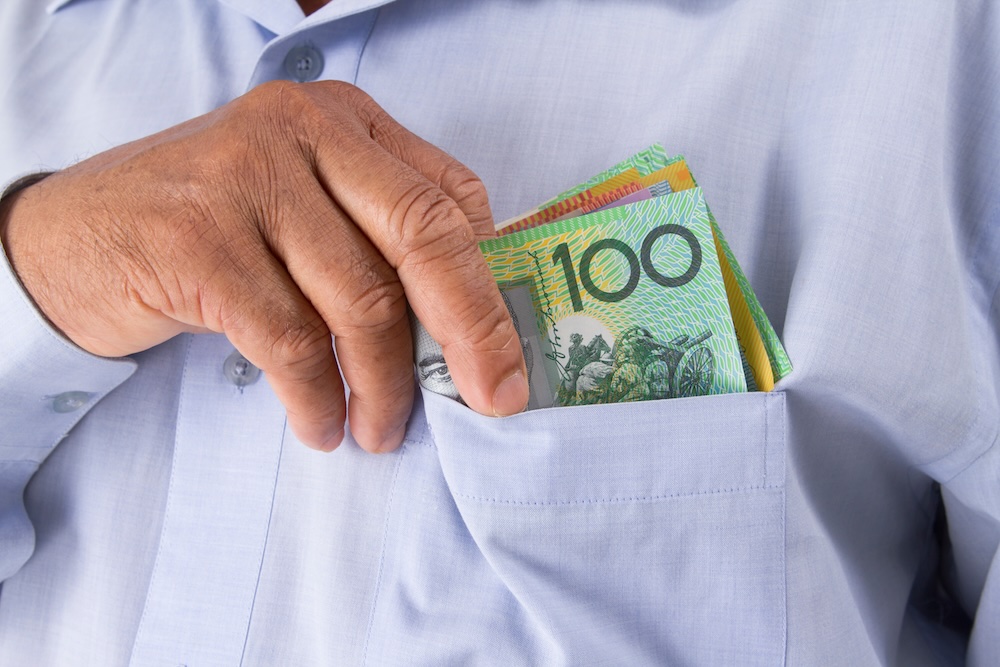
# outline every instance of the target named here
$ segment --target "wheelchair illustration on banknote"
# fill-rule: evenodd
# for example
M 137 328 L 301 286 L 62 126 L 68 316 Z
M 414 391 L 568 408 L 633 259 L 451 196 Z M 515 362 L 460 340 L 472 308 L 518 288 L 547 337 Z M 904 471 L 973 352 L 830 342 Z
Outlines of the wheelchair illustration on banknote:
M 665 343 L 658 341 L 645 327 L 633 326 L 622 332 L 611 348 L 599 333 L 584 346 L 581 334 L 572 333 L 568 359 L 562 367 L 562 379 L 557 394 L 559 405 L 574 405 L 636 401 L 703 395 L 709 393 L 715 377 L 715 359 L 711 348 L 704 343 L 713 335 L 708 329 L 695 336 L 679 335 Z

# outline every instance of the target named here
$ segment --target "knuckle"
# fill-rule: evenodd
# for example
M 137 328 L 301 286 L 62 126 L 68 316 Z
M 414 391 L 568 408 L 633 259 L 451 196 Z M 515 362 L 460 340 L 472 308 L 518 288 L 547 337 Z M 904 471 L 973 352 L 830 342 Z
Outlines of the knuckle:
M 398 199 L 389 214 L 389 224 L 395 233 L 397 249 L 401 257 L 407 260 L 418 260 L 432 248 L 449 249 L 468 245 L 474 240 L 461 212 L 456 203 L 439 189 L 430 185 L 413 184 Z
M 376 106 L 372 98 L 361 89 L 354 85 L 344 81 L 329 80 L 321 82 L 318 84 L 324 87 L 330 95 L 354 107 L 363 108 L 370 106 Z
M 378 419 L 383 429 L 393 422 L 399 420 L 400 415 L 395 414 L 407 400 L 412 400 L 413 386 L 413 375 L 412 364 L 397 364 L 384 369 L 379 376 L 380 381 L 352 387 L 351 398 L 390 419 Z M 405 414 L 401 417 L 405 421 Z
M 352 109 L 356 117 L 370 114 L 380 109 L 373 99 L 359 88 L 347 82 L 330 80 L 305 83 L 295 83 L 286 81 L 261 84 L 265 98 L 278 111 L 296 123 L 313 121 L 322 122 L 325 126 L 348 109 Z
M 342 286 L 336 297 L 352 303 L 358 294 L 377 289 L 383 283 L 390 283 L 399 280 L 387 266 L 383 258 L 371 249 L 360 244 L 348 244 L 346 248 L 346 259 L 342 270 L 337 270 L 338 278 Z
M 262 83 L 252 88 L 240 98 L 246 102 L 250 102 L 259 103 L 263 101 L 272 101 L 276 98 L 280 98 L 285 90 L 287 90 L 293 85 L 289 82 L 280 80 L 270 80 Z
M 466 308 L 464 312 L 460 312 L 456 321 L 460 326 L 456 327 L 457 336 L 454 342 L 460 345 L 475 349 L 481 352 L 492 352 L 502 350 L 515 334 L 510 317 L 506 310 L 501 308 L 491 308 L 487 312 L 483 311 L 481 304 L 475 304 Z
M 282 372 L 300 384 L 311 384 L 324 376 L 335 362 L 332 350 L 332 342 L 327 334 L 322 334 L 320 330 L 325 331 L 325 327 L 305 325 L 295 325 L 284 329 L 272 343 L 272 358 L 279 360 Z
M 449 179 L 445 188 L 454 199 L 459 207 L 464 213 L 469 224 L 479 239 L 494 237 L 492 214 L 486 189 L 483 183 L 472 171 L 456 162 L 457 166 L 450 171 Z
M 488 193 L 481 179 L 466 167 L 461 166 L 454 169 L 451 184 L 451 190 L 454 194 L 455 200 L 466 209 L 489 209 Z
M 406 297 L 401 284 L 398 280 L 390 281 L 378 280 L 367 285 L 353 294 L 343 316 L 343 320 L 338 327 L 338 334 L 343 335 L 363 334 L 376 344 L 380 339 L 397 335 L 407 322 Z
M 240 98 L 253 106 L 264 109 L 272 110 L 278 113 L 294 115 L 298 105 L 308 100 L 307 90 L 303 84 L 280 80 L 273 80 L 259 84 Z
M 373 139 L 385 127 L 396 126 L 387 112 L 369 95 L 361 89 L 348 82 L 330 82 L 329 91 L 331 95 L 351 109 L 354 115 L 366 125 L 369 134 Z
M 236 333 L 241 339 L 249 341 L 248 349 L 255 357 L 259 357 L 261 367 L 268 372 L 274 372 L 301 382 L 311 382 L 327 372 L 334 361 L 329 329 L 318 315 L 308 315 L 294 305 L 268 303 L 263 310 L 254 295 L 246 295 L 226 306 L 226 313 L 222 317 L 222 329 L 228 333 Z M 268 313 L 264 322 L 258 321 L 261 312 Z
M 300 117 L 307 102 L 301 86 L 287 81 L 270 81 L 258 85 L 240 98 L 243 113 L 256 119 L 258 127 L 288 127 L 293 120 Z
M 315 93 L 316 89 L 310 84 L 304 84 L 285 81 L 273 81 L 260 84 L 244 96 L 248 103 L 249 111 L 256 132 L 250 132 L 250 139 L 254 139 L 256 134 L 262 135 L 268 143 L 275 137 L 284 137 L 293 141 L 300 147 L 311 145 L 311 137 L 315 128 L 322 128 L 327 124 L 330 116 L 323 101 Z

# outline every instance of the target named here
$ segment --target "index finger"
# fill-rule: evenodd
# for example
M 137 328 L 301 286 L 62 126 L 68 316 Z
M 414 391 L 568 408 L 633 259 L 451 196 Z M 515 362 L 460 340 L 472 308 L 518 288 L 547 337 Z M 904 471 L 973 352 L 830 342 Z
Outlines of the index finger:
M 314 156 L 319 178 L 333 198 L 345 210 L 397 272 L 413 311 L 433 337 L 441 344 L 456 387 L 469 406 L 482 414 L 502 416 L 521 412 L 528 401 L 528 387 L 521 343 L 495 282 L 478 247 L 478 241 L 493 233 L 484 189 L 474 175 L 456 161 L 395 123 L 385 112 L 369 111 L 382 128 L 376 131 L 363 123 L 338 126 L 340 140 L 347 135 L 356 148 L 346 160 L 327 139 L 317 139 Z M 395 154 L 370 137 L 391 136 Z M 459 205 L 456 197 L 471 211 L 467 214 Z M 470 214 L 479 221 L 475 227 L 469 218 Z M 449 187 L 455 195 L 451 197 L 442 187 Z
M 476 174 L 453 156 L 410 131 L 396 121 L 368 96 L 354 87 L 351 92 L 358 98 L 356 111 L 372 140 L 394 157 L 411 167 L 440 189 L 453 200 L 465 216 L 479 241 L 495 237 L 496 235 L 486 189 Z

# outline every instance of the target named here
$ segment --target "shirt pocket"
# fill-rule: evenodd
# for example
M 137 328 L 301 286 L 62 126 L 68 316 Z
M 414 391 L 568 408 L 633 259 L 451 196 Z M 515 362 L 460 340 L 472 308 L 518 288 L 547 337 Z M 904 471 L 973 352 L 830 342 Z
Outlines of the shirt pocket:
M 469 532 L 493 570 L 568 664 L 709 664 L 782 665 L 785 652 L 784 527 L 785 401 L 783 393 L 753 393 L 541 410 L 502 419 L 485 418 L 452 401 L 425 393 L 425 410 L 446 481 Z

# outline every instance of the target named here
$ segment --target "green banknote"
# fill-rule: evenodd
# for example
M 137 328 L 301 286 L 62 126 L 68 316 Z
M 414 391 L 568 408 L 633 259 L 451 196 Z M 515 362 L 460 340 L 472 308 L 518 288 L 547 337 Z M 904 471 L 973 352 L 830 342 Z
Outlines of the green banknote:
M 792 370 L 792 365 L 782 344 L 727 242 L 719 225 L 709 210 L 709 217 L 716 239 L 727 287 L 737 334 L 750 356 L 749 365 L 758 370 L 762 368 L 761 363 L 770 367 L 763 378 L 758 372 L 758 384 L 762 390 L 769 391 L 777 381 L 788 375 Z M 545 205 L 554 205 L 629 169 L 634 169 L 645 178 L 664 170 L 669 184 L 667 190 L 676 192 L 693 188 L 697 185 L 682 156 L 670 157 L 662 145 L 656 143 L 575 187 L 561 194 Z M 755 338 L 760 342 L 755 345 Z
M 611 178 L 631 168 L 636 169 L 640 175 L 644 176 L 655 172 L 669 165 L 678 159 L 669 157 L 663 146 L 657 143 L 631 156 L 623 161 L 569 190 L 564 192 L 545 204 L 550 205 L 579 193 Z
M 620 402 L 748 391 L 707 210 L 700 188 L 556 222 L 484 242 L 479 245 L 514 317 L 529 369 L 530 409 L 570 405 Z
M 672 157 L 657 143 L 533 210 L 497 226 L 500 237 L 480 244 L 518 331 L 529 374 L 531 393 L 528 408 L 654 399 L 753 390 L 768 391 L 792 370 L 788 357 L 681 156 Z M 426 389 L 460 400 L 439 346 L 416 320 L 412 321 L 419 381 Z M 569 205 L 589 193 L 588 201 Z

